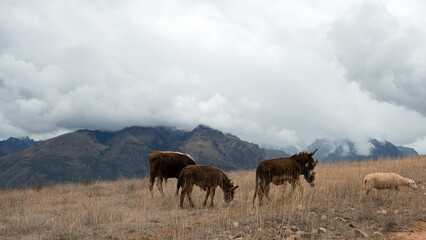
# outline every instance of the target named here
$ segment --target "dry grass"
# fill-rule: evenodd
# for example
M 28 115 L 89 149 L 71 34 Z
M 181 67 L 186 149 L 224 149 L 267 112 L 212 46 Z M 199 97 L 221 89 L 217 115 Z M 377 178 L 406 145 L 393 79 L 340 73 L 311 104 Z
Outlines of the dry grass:
M 273 186 L 270 193 L 272 199 L 260 208 L 251 202 L 254 189 L 254 171 L 242 171 L 228 173 L 232 180 L 240 187 L 233 202 L 228 205 L 223 202 L 222 190 L 217 189 L 214 208 L 201 206 L 205 192 L 195 187 L 193 194 L 195 209 L 190 209 L 186 198 L 184 205 L 185 209 L 179 209 L 179 198 L 174 195 L 176 180 L 171 178 L 164 187 L 166 198 L 161 198 L 158 190 L 154 187 L 154 199 L 151 199 L 147 186 L 147 179 L 128 180 L 47 186 L 40 185 L 32 189 L 0 191 L 0 239 L 232 239 L 240 235 L 245 239 L 285 239 L 291 235 L 297 235 L 303 239 L 356 239 L 355 228 L 359 229 L 370 236 L 375 232 L 381 232 L 375 238 L 386 238 L 387 234 L 412 228 L 417 220 L 425 220 L 426 157 L 354 163 L 321 164 L 317 166 L 316 186 L 312 188 L 303 180 L 304 192 L 302 197 L 297 190 L 290 195 L 290 186 Z M 386 190 L 382 191 L 372 190 L 373 202 L 366 198 L 360 202 L 363 176 L 368 173 L 392 171 L 409 178 L 415 179 L 419 187 L 417 191 L 403 187 L 399 192 Z M 322 226 L 327 232 L 318 231 Z M 377 212 L 386 209 L 386 214 Z M 352 223 L 356 228 L 348 226 Z

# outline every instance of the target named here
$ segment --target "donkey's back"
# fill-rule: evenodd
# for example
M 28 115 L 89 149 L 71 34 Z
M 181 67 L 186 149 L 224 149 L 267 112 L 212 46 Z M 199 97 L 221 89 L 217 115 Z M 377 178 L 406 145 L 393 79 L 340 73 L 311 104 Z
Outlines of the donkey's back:
M 179 179 L 183 185 L 187 181 L 198 186 L 203 189 L 210 187 L 216 187 L 222 183 L 224 173 L 218 168 L 213 166 L 203 165 L 189 165 L 182 170 Z

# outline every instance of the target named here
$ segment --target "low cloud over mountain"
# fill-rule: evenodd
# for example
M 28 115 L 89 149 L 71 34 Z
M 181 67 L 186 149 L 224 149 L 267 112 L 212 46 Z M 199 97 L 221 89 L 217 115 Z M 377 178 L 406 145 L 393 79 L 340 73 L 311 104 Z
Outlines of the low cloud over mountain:
M 368 148 L 368 152 L 365 151 L 365 146 L 361 147 L 364 149 L 360 150 L 359 146 L 349 140 L 332 140 L 325 138 L 315 140 L 312 144 L 307 147 L 307 151 L 311 151 L 315 149 L 319 149 L 315 155 L 316 158 L 323 162 L 333 162 L 345 160 L 346 161 L 358 161 L 366 159 L 393 158 L 403 157 L 407 156 L 418 155 L 418 153 L 412 148 L 405 147 L 401 146 L 396 146 L 391 143 L 387 141 L 379 141 L 375 139 L 370 139 Z
M 162 150 L 185 152 L 191 154 L 198 164 L 206 164 L 220 167 L 225 170 L 254 169 L 262 160 L 289 156 L 297 151 L 295 147 L 288 147 L 289 153 L 278 149 L 264 149 L 255 144 L 244 141 L 233 135 L 224 133 L 206 126 L 200 125 L 191 131 L 178 130 L 174 128 L 164 127 L 129 127 L 115 132 L 84 130 L 80 130 L 40 142 L 36 142 L 28 138 L 19 139 L 11 138 L 5 141 L 0 141 L 0 152 L 7 155 L 0 157 L 0 188 L 30 186 L 40 183 L 45 184 L 70 181 L 77 182 L 88 180 L 106 179 L 111 180 L 122 178 L 145 177 L 149 174 L 148 155 L 151 151 Z M 390 158 L 401 157 L 409 155 L 417 155 L 416 151 L 411 148 L 396 146 L 386 141 L 380 142 L 372 138 L 369 143 L 369 154 L 365 154 L 365 146 L 360 147 L 348 140 L 333 141 L 325 138 L 315 140 L 306 150 L 311 151 L 318 148 L 315 158 L 321 162 L 348 161 L 357 161 L 365 159 Z
M 42 142 L 25 150 L 4 156 L 0 158 L 0 188 L 11 187 L 31 186 L 40 183 L 44 184 L 70 181 L 75 182 L 87 180 L 107 179 L 112 180 L 120 178 L 145 177 L 149 174 L 148 154 L 153 151 L 160 150 L 177 151 L 191 154 L 198 164 L 205 164 L 217 166 L 225 170 L 252 169 L 269 156 L 265 151 L 257 145 L 241 140 L 237 137 L 205 126 L 199 126 L 191 131 L 183 131 L 172 128 L 162 127 L 131 127 L 115 132 L 81 130 L 56 137 Z M 274 156 L 286 154 L 275 151 Z

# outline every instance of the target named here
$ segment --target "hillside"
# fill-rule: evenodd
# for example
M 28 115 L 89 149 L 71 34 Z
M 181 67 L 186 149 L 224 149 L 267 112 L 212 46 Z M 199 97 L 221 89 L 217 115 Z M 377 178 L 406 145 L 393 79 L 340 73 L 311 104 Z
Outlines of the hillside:
M 165 197 L 161 198 L 158 190 L 154 188 L 154 198 L 151 198 L 147 185 L 149 179 L 122 179 L 115 181 L 100 181 L 78 184 L 60 184 L 52 186 L 39 185 L 34 188 L 7 190 L 0 190 L 0 239 L 187 239 L 235 239 L 239 237 L 246 239 L 361 239 L 360 233 L 368 235 L 368 239 L 393 239 L 397 232 L 410 231 L 410 236 L 421 236 L 425 234 L 426 212 L 424 201 L 426 191 L 426 157 L 413 157 L 400 160 L 384 160 L 347 163 L 319 164 L 316 168 L 317 174 L 315 187 L 310 187 L 303 178 L 301 182 L 305 192 L 301 196 L 298 189 L 291 195 L 289 184 L 282 186 L 271 185 L 270 198 L 262 207 L 252 203 L 255 184 L 255 171 L 237 171 L 228 173 L 229 177 L 238 185 L 234 200 L 229 204 L 224 203 L 222 191 L 218 186 L 214 200 L 215 207 L 201 206 L 206 192 L 194 186 L 193 199 L 196 208 L 191 209 L 186 198 L 183 210 L 179 206 L 179 198 L 174 196 L 176 180 L 172 179 L 164 185 Z M 407 187 L 401 187 L 400 191 L 374 190 L 370 193 L 372 200 L 367 197 L 360 200 L 362 189 L 362 179 L 366 174 L 380 171 L 396 172 L 417 182 L 418 189 L 414 190 Z M 408 239 L 399 233 L 395 239 Z
M 0 141 L 0 153 L 8 155 L 0 156 L 0 188 L 11 188 L 35 185 L 41 183 L 47 184 L 61 182 L 79 182 L 87 180 L 113 180 L 121 178 L 138 178 L 149 175 L 148 153 L 158 150 L 177 151 L 191 154 L 198 164 L 205 164 L 217 166 L 225 170 L 233 170 L 254 169 L 262 160 L 290 156 L 286 152 L 277 149 L 273 150 L 259 147 L 259 146 L 242 140 L 235 136 L 201 125 L 190 131 L 184 131 L 169 127 L 129 127 L 115 132 L 84 130 L 80 130 L 43 141 L 35 141 L 28 138 L 10 138 L 4 141 Z M 387 141 L 381 142 L 371 138 L 371 156 L 362 156 L 357 153 L 355 144 L 348 140 L 331 140 L 323 138 L 315 140 L 306 150 L 310 152 L 318 148 L 315 158 L 321 162 L 356 161 L 383 158 L 398 158 L 418 155 L 414 149 L 395 145 Z
M 318 149 L 315 158 L 322 162 L 329 162 L 352 161 L 350 162 L 359 161 L 372 159 L 391 158 L 389 159 L 397 158 L 401 158 L 413 156 L 418 156 L 418 153 L 412 148 L 400 146 L 396 146 L 388 141 L 379 141 L 376 139 L 369 139 L 370 149 L 370 154 L 366 155 L 360 154 L 357 151 L 356 145 L 349 140 L 343 139 L 333 141 L 329 139 L 325 138 L 320 138 L 322 139 L 317 139 L 311 144 L 307 148 L 308 152 L 313 150 Z
M 0 157 L 3 156 L 20 151 L 33 146 L 39 143 L 39 141 L 34 141 L 34 140 L 27 137 L 25 138 L 17 138 L 11 137 L 6 140 L 0 141 Z
M 241 140 L 237 137 L 201 125 L 191 131 L 185 131 L 164 127 L 131 127 L 115 132 L 81 130 L 56 137 L 42 142 L 25 150 L 4 156 L 0 158 L 0 188 L 10 188 L 35 185 L 41 183 L 45 184 L 70 181 L 79 182 L 86 180 L 112 180 L 124 178 L 144 177 L 148 175 L 148 153 L 158 150 L 178 151 L 191 154 L 198 164 L 207 164 L 217 166 L 225 170 L 248 169 L 253 169 L 263 160 L 267 158 L 265 151 L 258 146 Z

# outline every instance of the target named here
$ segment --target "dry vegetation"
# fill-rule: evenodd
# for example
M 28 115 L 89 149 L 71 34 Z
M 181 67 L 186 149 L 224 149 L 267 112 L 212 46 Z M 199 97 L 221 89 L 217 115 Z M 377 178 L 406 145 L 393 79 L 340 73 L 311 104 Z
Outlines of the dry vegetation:
M 0 191 L 0 239 L 233 239 L 239 237 L 243 239 L 286 239 L 292 236 L 303 239 L 353 239 L 359 237 L 358 230 L 376 239 L 389 238 L 393 233 L 415 227 L 419 222 L 426 221 L 425 195 L 426 181 L 426 157 L 397 160 L 385 160 L 370 162 L 352 163 L 318 164 L 316 186 L 312 188 L 302 179 L 305 194 L 301 197 L 297 191 L 290 195 L 290 186 L 273 186 L 270 193 L 272 199 L 260 208 L 251 204 L 254 188 L 254 171 L 243 171 L 228 173 L 232 180 L 239 186 L 234 201 L 228 205 L 223 202 L 222 190 L 217 189 L 214 208 L 201 206 L 205 192 L 196 187 L 193 194 L 195 209 L 190 208 L 186 198 L 183 210 L 179 208 L 179 199 L 174 195 L 176 180 L 171 178 L 164 187 L 166 198 L 161 198 L 158 190 L 154 187 L 154 199 L 150 198 L 147 179 L 123 180 L 112 182 L 101 182 L 47 186 L 40 185 L 32 189 Z M 360 202 L 363 178 L 366 173 L 391 171 L 415 180 L 419 187 L 417 191 L 403 187 L 400 192 L 385 190 L 371 192 L 373 201 L 366 198 Z

